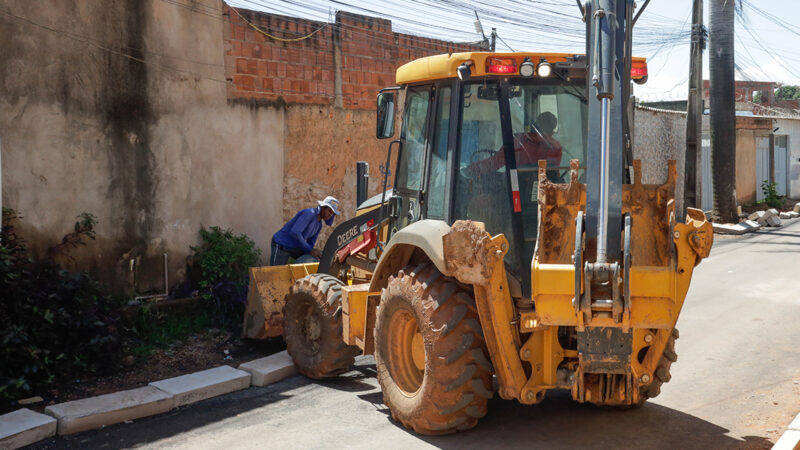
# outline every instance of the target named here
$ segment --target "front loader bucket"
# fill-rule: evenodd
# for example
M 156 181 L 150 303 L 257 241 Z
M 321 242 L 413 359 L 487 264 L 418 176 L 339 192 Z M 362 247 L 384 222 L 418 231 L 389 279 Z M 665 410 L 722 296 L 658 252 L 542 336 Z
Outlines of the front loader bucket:
M 250 267 L 249 272 L 250 281 L 248 290 L 247 305 L 244 315 L 242 336 L 246 338 L 259 339 L 281 336 L 283 332 L 283 307 L 285 303 L 285 296 L 289 293 L 289 289 L 298 279 L 317 272 L 318 263 L 276 266 Z

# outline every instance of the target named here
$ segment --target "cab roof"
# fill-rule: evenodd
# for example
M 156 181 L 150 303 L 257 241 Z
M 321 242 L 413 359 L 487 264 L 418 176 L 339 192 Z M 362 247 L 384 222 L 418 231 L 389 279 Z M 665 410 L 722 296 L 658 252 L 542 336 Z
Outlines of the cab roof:
M 459 53 L 444 54 L 425 57 L 407 63 L 398 68 L 396 72 L 396 84 L 405 84 L 457 77 L 457 68 L 464 62 L 471 61 L 472 65 L 471 76 L 476 77 L 489 75 L 494 76 L 519 76 L 518 67 L 527 57 L 536 65 L 543 59 L 552 64 L 575 62 L 586 58 L 581 54 L 522 52 L 463 52 Z M 517 68 L 515 72 L 503 74 L 487 73 L 486 68 L 486 60 L 489 58 L 513 59 Z M 645 65 L 645 58 L 638 58 L 634 57 L 633 63 Z

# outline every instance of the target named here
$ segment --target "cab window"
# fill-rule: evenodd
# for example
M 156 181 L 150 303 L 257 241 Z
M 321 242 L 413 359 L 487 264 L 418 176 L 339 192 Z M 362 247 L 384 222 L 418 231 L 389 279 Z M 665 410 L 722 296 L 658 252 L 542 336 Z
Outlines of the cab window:
M 399 190 L 414 191 L 420 190 L 421 186 L 424 159 L 424 153 L 426 138 L 426 129 L 428 110 L 430 99 L 430 87 L 409 87 L 406 96 L 406 104 L 403 118 L 402 129 L 400 138 L 402 146 L 396 181 L 396 186 Z

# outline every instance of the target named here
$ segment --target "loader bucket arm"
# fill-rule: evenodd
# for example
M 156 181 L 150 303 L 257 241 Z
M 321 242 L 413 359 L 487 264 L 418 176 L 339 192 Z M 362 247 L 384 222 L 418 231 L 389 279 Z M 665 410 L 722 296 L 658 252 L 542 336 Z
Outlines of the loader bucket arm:
M 338 276 L 338 266 L 348 254 L 338 252 L 360 238 L 371 243 L 371 247 L 359 246 L 358 251 L 363 252 L 368 251 L 377 244 L 374 234 L 381 224 L 381 219 L 386 217 L 386 207 L 376 207 L 338 225 L 327 240 L 319 263 L 295 264 L 280 266 L 250 267 L 249 272 L 249 283 L 247 301 L 243 322 L 243 337 L 257 339 L 281 336 L 283 332 L 283 306 L 290 287 L 299 279 L 314 273 L 326 273 Z

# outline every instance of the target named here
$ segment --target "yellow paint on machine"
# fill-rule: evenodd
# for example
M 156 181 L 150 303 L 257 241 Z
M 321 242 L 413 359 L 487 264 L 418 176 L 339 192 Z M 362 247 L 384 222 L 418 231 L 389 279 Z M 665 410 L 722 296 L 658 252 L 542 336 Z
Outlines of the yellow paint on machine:
M 463 63 L 468 62 L 472 63 L 471 76 L 476 77 L 487 76 L 519 76 L 518 67 L 528 57 L 535 65 L 544 59 L 551 64 L 567 62 L 568 59 L 583 58 L 582 54 L 530 52 L 507 53 L 499 52 L 462 52 L 449 54 L 434 55 L 418 59 L 405 64 L 396 70 L 396 82 L 401 85 L 457 77 L 457 68 Z M 512 73 L 496 74 L 486 72 L 486 61 L 489 58 L 513 59 L 516 66 L 516 71 Z M 634 66 L 646 67 L 646 58 L 634 57 L 633 62 Z M 641 78 L 635 76 L 634 79 Z
M 253 267 L 249 268 L 249 282 L 247 304 L 244 315 L 242 336 L 246 338 L 259 339 L 281 336 L 283 332 L 283 307 L 285 303 L 285 296 L 289 293 L 289 289 L 298 279 L 317 272 L 318 263 L 275 266 Z

